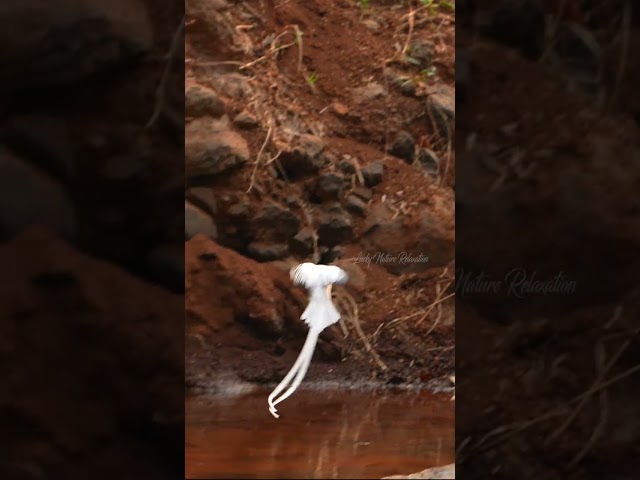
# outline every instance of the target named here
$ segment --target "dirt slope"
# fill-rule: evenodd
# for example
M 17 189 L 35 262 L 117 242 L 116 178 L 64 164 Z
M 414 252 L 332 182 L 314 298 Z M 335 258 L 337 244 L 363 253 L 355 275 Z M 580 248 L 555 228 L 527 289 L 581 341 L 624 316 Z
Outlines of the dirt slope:
M 453 189 L 454 181 L 454 18 L 448 9 L 425 9 L 416 4 L 370 2 L 366 9 L 355 2 L 318 0 L 310 2 L 187 2 L 187 205 L 193 220 L 187 233 L 187 382 L 194 388 L 213 388 L 223 372 L 250 382 L 274 382 L 290 367 L 304 339 L 305 330 L 299 319 L 304 305 L 304 292 L 293 292 L 285 271 L 300 261 L 318 260 L 340 264 L 351 273 L 351 283 L 335 295 L 350 334 L 346 338 L 338 325 L 325 332 L 308 379 L 362 382 L 377 377 L 384 382 L 423 384 L 452 374 L 454 329 L 452 297 L 426 311 L 438 296 L 451 295 L 454 245 Z M 356 318 L 379 360 L 366 350 L 351 319 Z

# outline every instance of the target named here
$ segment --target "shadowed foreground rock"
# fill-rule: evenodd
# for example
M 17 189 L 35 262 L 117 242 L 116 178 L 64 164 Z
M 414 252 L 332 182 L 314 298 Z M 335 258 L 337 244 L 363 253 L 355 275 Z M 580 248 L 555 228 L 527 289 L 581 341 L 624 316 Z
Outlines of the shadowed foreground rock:
M 455 464 L 452 464 L 441 467 L 436 467 L 427 469 L 420 472 L 415 473 L 406 475 L 396 475 L 392 476 L 384 477 L 384 479 L 455 479 Z
M 0 368 L 3 384 L 0 399 L 0 478 L 64 478 L 68 479 L 153 478 L 163 479 L 178 478 L 183 467 L 183 403 L 182 392 L 184 366 L 183 321 L 183 297 L 136 279 L 118 267 L 80 254 L 64 242 L 42 231 L 31 229 L 10 243 L 0 245 L 0 262 L 5 278 L 0 294 Z

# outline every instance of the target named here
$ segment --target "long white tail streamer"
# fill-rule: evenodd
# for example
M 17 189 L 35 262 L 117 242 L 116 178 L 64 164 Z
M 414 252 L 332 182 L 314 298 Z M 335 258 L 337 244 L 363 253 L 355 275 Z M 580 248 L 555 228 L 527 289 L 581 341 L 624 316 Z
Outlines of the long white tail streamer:
M 290 277 L 295 285 L 301 285 L 309 290 L 310 301 L 300 318 L 309 326 L 309 331 L 304 345 L 295 363 L 285 377 L 268 397 L 269 411 L 276 418 L 280 418 L 274 406 L 281 402 L 293 394 L 305 377 L 311 361 L 319 335 L 325 328 L 339 321 L 340 314 L 333 304 L 331 297 L 331 287 L 333 283 L 346 284 L 349 278 L 345 271 L 336 266 L 318 265 L 307 262 L 290 269 Z M 288 390 L 276 400 L 274 399 L 291 383 Z
M 269 410 L 274 417 L 279 418 L 275 406 L 286 398 L 290 397 L 292 393 L 296 390 L 304 378 L 312 358 L 320 332 L 313 327 L 309 332 L 303 346 L 297 359 L 287 374 L 269 396 Z M 274 401 L 274 398 L 283 390 L 287 387 L 287 386 L 295 374 L 295 377 L 289 388 L 278 400 Z

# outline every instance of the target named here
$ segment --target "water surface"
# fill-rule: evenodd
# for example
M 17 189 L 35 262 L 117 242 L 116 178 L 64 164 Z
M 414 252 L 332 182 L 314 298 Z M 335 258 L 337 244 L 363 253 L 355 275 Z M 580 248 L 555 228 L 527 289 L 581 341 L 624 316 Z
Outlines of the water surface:
M 191 397 L 186 400 L 186 479 L 228 478 L 379 478 L 390 475 L 416 472 L 431 467 L 454 463 L 454 402 L 450 401 L 450 395 L 435 395 L 425 392 L 403 391 L 399 392 L 300 390 L 277 406 L 280 418 L 276 419 L 269 414 L 267 400 L 269 391 L 254 393 L 239 397 Z

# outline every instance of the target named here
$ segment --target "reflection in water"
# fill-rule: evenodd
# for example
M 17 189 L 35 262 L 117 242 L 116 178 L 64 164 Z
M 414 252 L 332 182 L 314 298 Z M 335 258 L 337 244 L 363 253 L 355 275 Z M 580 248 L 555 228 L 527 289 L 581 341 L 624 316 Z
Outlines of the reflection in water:
M 282 405 L 280 419 L 270 416 L 267 403 L 268 392 L 260 392 L 241 397 L 195 397 L 187 399 L 186 416 L 186 479 L 223 478 L 378 478 L 393 474 L 417 472 L 430 467 L 454 463 L 454 405 L 449 395 L 437 396 L 424 392 L 396 392 L 303 390 L 296 392 L 294 400 Z

